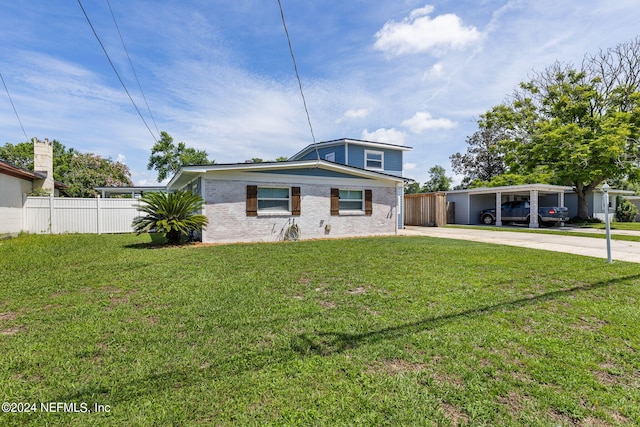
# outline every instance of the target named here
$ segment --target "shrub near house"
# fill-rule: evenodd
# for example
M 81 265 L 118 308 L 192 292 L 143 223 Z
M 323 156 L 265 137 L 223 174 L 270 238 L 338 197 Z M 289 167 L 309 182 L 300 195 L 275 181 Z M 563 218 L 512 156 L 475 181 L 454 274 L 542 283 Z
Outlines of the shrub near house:
M 204 202 L 200 196 L 188 191 L 179 191 L 174 193 L 156 192 L 148 193 L 141 198 L 142 205 L 138 210 L 147 214 L 133 219 L 132 226 L 137 234 L 155 232 L 162 234 L 169 244 L 178 244 L 186 239 L 190 232 L 198 232 L 209 223 L 206 216 L 196 213 L 200 211 Z

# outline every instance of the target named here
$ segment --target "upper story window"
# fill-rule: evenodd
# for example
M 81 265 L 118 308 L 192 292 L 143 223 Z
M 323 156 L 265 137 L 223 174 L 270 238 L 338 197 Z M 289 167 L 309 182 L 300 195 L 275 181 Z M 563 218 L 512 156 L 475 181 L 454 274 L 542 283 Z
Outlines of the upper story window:
M 330 152 L 325 155 L 325 160 L 333 162 L 335 162 L 335 152 Z
M 365 150 L 365 169 L 380 170 L 384 170 L 384 152 L 380 151 Z

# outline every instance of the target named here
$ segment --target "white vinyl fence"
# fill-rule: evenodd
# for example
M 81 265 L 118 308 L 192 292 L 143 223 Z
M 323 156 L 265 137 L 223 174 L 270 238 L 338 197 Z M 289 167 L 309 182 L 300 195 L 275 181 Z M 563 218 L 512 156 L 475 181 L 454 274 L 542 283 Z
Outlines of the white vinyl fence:
M 84 198 L 37 197 L 30 196 L 25 199 L 23 214 L 23 230 L 27 232 L 44 234 L 75 233 L 122 233 L 133 232 L 131 225 L 133 219 L 142 213 L 136 210 L 140 204 L 138 199 Z

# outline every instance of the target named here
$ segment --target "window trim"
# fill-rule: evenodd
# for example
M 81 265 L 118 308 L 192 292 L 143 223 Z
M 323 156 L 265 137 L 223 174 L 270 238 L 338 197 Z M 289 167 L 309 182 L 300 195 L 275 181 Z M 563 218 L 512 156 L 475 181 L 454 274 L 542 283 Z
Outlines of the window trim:
M 340 188 L 331 188 L 331 207 L 330 214 L 333 216 L 365 215 L 369 216 L 372 215 L 373 208 L 372 197 L 372 189 Z M 340 209 L 340 191 L 357 191 L 362 193 L 361 205 L 361 209 Z M 342 199 L 346 201 L 350 199 Z
M 372 150 L 365 150 L 364 153 L 364 168 L 368 170 L 384 171 L 384 151 Z M 380 167 L 370 167 L 368 164 L 369 161 L 374 162 L 378 162 L 380 163 Z M 378 155 L 380 156 L 380 160 L 376 159 L 370 159 L 368 158 L 369 154 Z
M 291 214 L 291 187 L 281 186 L 261 186 L 257 186 L 256 199 L 256 203 L 258 215 L 272 215 Z M 260 201 L 284 201 L 287 201 L 287 210 L 260 210 Z M 259 197 L 260 189 L 277 189 L 282 190 L 286 189 L 288 193 L 288 198 L 268 197 Z
M 282 215 L 301 216 L 301 191 L 299 186 L 255 185 L 247 185 L 246 188 L 247 192 L 246 205 L 246 216 L 269 216 Z M 259 210 L 259 200 L 286 200 L 283 198 L 258 198 L 258 192 L 259 188 L 279 189 L 288 189 L 287 210 Z
M 335 159 L 336 155 L 335 151 L 331 151 L 333 152 L 326 153 L 324 157 L 324 158 L 326 161 L 335 162 Z

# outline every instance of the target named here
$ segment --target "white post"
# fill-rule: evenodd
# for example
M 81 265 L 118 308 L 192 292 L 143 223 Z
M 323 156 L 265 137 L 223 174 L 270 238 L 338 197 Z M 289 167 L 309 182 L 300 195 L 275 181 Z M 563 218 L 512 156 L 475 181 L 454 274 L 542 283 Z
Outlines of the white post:
M 607 249 L 607 255 L 608 263 L 612 263 L 611 246 L 610 230 L 609 207 L 609 195 L 608 191 L 610 187 L 606 182 L 601 186 L 604 193 L 603 198 L 604 198 L 605 216 L 606 237 Z
M 27 193 L 23 193 L 22 202 L 22 214 L 21 231 L 30 231 L 25 229 L 27 222 L 27 206 L 26 206 L 28 194 Z
M 565 207 L 565 196 L 564 191 L 562 191 L 558 193 L 558 206 L 561 207 Z M 560 226 L 564 226 L 565 224 L 566 223 L 562 222 L 561 221 Z
M 96 197 L 96 222 L 97 234 L 101 234 L 101 212 L 100 207 L 101 209 L 100 200 L 100 196 Z
M 54 210 L 54 196 L 52 192 L 49 196 L 49 232 L 50 234 L 54 234 L 54 223 L 55 219 Z
M 502 204 L 502 193 L 500 192 L 496 192 L 496 221 L 495 225 L 498 226 L 502 226 L 501 206 Z
M 530 212 L 529 216 L 530 216 L 529 228 L 539 228 L 538 215 L 538 204 L 539 206 L 538 197 L 538 190 L 530 190 Z

